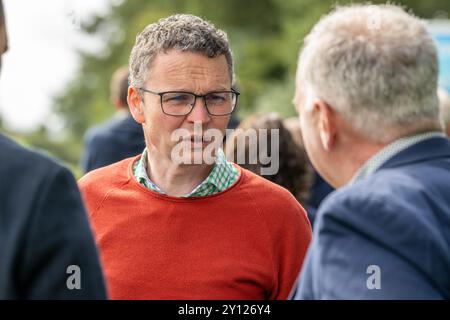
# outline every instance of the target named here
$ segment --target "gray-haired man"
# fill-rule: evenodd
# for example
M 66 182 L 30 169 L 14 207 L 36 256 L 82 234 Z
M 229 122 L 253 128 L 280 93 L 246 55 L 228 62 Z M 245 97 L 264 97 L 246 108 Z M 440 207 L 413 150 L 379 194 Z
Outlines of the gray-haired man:
M 450 299 L 450 141 L 444 137 L 440 127 L 437 91 L 437 57 L 435 45 L 423 22 L 395 6 L 388 5 L 376 6 L 356 5 L 339 8 L 319 22 L 307 37 L 300 55 L 297 77 L 295 104 L 299 113 L 305 147 L 316 169 L 330 184 L 339 189 L 322 203 L 316 218 L 314 236 L 300 280 L 299 299 Z

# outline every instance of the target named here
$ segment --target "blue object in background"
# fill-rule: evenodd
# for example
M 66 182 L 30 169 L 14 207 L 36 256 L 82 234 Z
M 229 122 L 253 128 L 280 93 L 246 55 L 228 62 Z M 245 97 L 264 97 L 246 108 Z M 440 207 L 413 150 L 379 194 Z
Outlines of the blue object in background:
M 439 84 L 441 88 L 446 89 L 450 94 L 450 20 L 437 20 L 435 21 L 430 21 L 428 27 L 432 35 L 436 42 L 438 50 L 440 72 L 439 73 Z

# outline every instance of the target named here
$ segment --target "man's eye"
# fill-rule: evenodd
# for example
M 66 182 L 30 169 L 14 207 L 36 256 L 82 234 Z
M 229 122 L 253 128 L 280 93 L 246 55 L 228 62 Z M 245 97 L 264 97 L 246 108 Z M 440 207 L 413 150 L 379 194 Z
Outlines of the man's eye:
M 189 95 L 185 94 L 179 94 L 175 95 L 171 95 L 167 96 L 164 97 L 164 101 L 171 102 L 180 102 L 189 101 Z
M 208 97 L 208 101 L 215 102 L 222 102 L 226 100 L 226 99 L 225 95 L 219 94 L 212 94 L 214 95 L 209 95 Z

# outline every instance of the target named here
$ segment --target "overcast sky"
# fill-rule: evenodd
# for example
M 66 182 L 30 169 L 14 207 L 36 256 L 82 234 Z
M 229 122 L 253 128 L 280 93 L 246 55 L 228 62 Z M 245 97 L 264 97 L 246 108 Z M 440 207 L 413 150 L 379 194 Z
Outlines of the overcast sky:
M 77 26 L 80 20 L 97 12 L 105 13 L 111 0 L 4 0 L 9 46 L 8 52 L 3 56 L 0 80 L 0 113 L 8 128 L 13 130 L 24 131 L 31 130 L 41 123 L 55 121 L 50 112 L 51 97 L 62 89 L 77 68 L 78 63 L 75 48 L 90 46 L 94 48 L 96 44 L 82 37 L 78 31 Z

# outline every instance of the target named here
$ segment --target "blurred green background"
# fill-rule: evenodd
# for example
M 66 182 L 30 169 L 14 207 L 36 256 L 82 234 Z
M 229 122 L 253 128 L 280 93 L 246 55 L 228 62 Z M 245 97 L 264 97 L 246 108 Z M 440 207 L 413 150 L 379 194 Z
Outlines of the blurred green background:
M 241 119 L 252 112 L 276 110 L 286 117 L 296 115 L 291 102 L 293 96 L 295 67 L 298 51 L 305 35 L 323 14 L 327 13 L 335 5 L 349 3 L 350 1 L 276 0 L 230 0 L 226 1 L 208 0 L 128 0 L 112 5 L 107 15 L 92 17 L 82 24 L 80 31 L 100 39 L 105 45 L 105 49 L 99 56 L 83 52 L 78 52 L 81 62 L 78 71 L 60 94 L 54 97 L 52 109 L 64 124 L 60 132 L 52 132 L 44 125 L 30 134 L 24 135 L 6 132 L 26 145 L 40 148 L 57 157 L 70 167 L 78 178 L 81 174 L 78 164 L 83 144 L 83 136 L 88 128 L 103 121 L 112 115 L 115 111 L 109 101 L 109 84 L 111 75 L 117 67 L 128 63 L 128 58 L 136 36 L 146 25 L 166 16 L 176 13 L 191 13 L 210 21 L 228 33 L 235 60 L 235 71 L 241 93 L 238 109 L 238 115 Z M 450 0 L 407 0 L 396 3 L 404 6 L 420 17 L 428 19 L 450 15 Z M 371 3 L 385 3 L 385 1 L 374 1 Z

